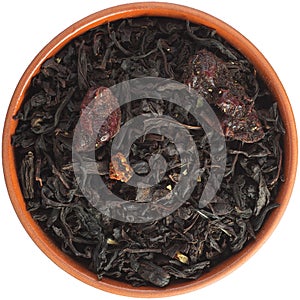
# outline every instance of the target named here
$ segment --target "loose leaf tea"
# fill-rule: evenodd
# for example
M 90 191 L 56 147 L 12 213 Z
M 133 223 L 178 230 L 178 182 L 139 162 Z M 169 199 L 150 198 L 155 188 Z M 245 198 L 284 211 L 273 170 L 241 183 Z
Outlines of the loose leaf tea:
M 283 140 L 284 130 L 276 103 L 267 87 L 249 61 L 218 35 L 214 29 L 180 20 L 167 18 L 144 17 L 121 20 L 99 26 L 75 38 L 55 55 L 43 63 L 39 72 L 33 79 L 28 89 L 22 106 L 15 117 L 18 125 L 12 139 L 20 184 L 27 207 L 35 220 L 61 250 L 97 274 L 99 280 L 104 276 L 127 282 L 135 286 L 153 285 L 161 288 L 173 282 L 195 279 L 246 246 L 261 228 L 270 211 L 278 206 L 275 200 L 280 184 L 283 180 Z M 166 115 L 174 119 L 167 127 L 171 136 L 176 135 L 178 123 L 188 130 L 197 147 L 200 164 L 195 186 L 188 200 L 171 214 L 159 220 L 142 224 L 122 222 L 111 218 L 97 210 L 87 199 L 79 187 L 74 174 L 74 169 L 80 162 L 72 162 L 72 145 L 75 126 L 79 122 L 85 134 L 77 147 L 78 152 L 95 151 L 96 166 L 87 160 L 83 172 L 84 185 L 87 193 L 94 195 L 99 187 L 94 179 L 100 176 L 112 193 L 131 203 L 150 203 L 170 195 L 182 177 L 188 175 L 178 153 L 190 151 L 190 146 L 183 143 L 175 144 L 168 137 L 150 132 L 153 124 L 145 122 L 142 128 L 130 128 L 130 133 L 148 131 L 133 142 L 128 158 L 121 152 L 111 155 L 111 144 L 121 127 L 133 118 L 146 113 L 157 118 L 155 127 L 165 126 L 161 116 Z M 192 104 L 182 97 L 180 106 L 162 99 L 141 99 L 129 102 L 116 109 L 119 101 L 108 88 L 126 80 L 147 76 L 169 78 L 185 84 L 199 93 L 199 99 Z M 189 111 L 202 113 L 203 101 L 208 102 L 220 120 L 226 141 L 226 169 L 220 188 L 210 202 L 204 208 L 199 201 L 213 168 L 207 135 Z M 137 187 L 129 185 L 132 175 L 147 176 L 152 173 L 151 167 L 160 170 L 160 162 L 150 161 L 153 154 L 162 156 L 167 164 L 165 174 L 156 174 L 159 184 L 147 187 Z M 204 116 L 204 121 L 214 129 L 211 119 Z M 169 84 L 159 89 L 173 89 Z

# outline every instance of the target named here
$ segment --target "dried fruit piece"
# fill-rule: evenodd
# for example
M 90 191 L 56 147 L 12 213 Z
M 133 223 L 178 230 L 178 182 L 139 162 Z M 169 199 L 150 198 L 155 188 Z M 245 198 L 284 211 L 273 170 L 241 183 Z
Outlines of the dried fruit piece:
M 110 245 L 118 245 L 119 244 L 116 240 L 109 238 L 107 240 L 107 244 Z
M 117 154 L 111 157 L 111 160 L 109 174 L 110 179 L 112 179 L 124 182 L 128 182 L 134 173 L 134 172 L 131 166 L 127 163 L 127 159 L 126 158 L 122 153 L 118 152 Z
M 121 117 L 121 112 L 116 97 L 111 93 L 110 89 L 102 86 L 89 89 L 84 98 L 81 105 L 81 111 L 80 124 L 83 132 L 80 143 L 76 147 L 76 151 L 86 151 L 100 147 L 116 135 L 120 129 Z
M 253 111 L 248 112 L 240 118 L 236 118 L 231 116 L 227 116 L 222 119 L 221 123 L 225 136 L 248 143 L 253 143 L 258 141 L 263 138 L 264 134 L 262 127 L 257 115 L 257 113 L 254 109 Z
M 199 51 L 198 53 L 190 58 L 188 65 L 183 76 L 184 78 L 184 82 L 190 87 L 196 90 L 202 94 L 208 102 L 214 104 L 215 98 L 212 93 L 217 89 L 217 82 L 219 74 L 223 74 L 226 73 L 226 66 L 222 63 L 220 63 L 220 59 L 210 52 L 204 49 Z
M 247 94 L 245 89 L 240 83 L 236 81 L 227 63 L 211 52 L 203 49 L 191 58 L 183 76 L 185 84 L 199 92 L 209 103 L 218 107 L 223 114 L 221 122 L 225 136 L 248 143 L 253 143 L 263 138 L 264 134 L 260 120 L 254 107 L 254 101 Z
M 185 255 L 180 252 L 176 252 L 175 258 L 180 261 L 180 262 L 184 264 L 188 264 L 189 262 L 189 258 Z
M 234 95 L 231 91 L 227 89 L 228 90 L 221 89 L 219 93 L 221 95 L 218 99 L 215 104 L 217 105 L 222 112 L 226 115 L 239 118 L 240 117 L 244 116 L 246 108 L 245 101 L 241 100 L 239 96 Z
M 225 136 L 248 143 L 253 143 L 258 141 L 264 137 L 264 132 L 260 121 L 251 99 L 244 95 L 245 96 L 240 95 L 240 98 L 232 93 L 230 90 L 222 90 L 221 96 L 216 103 L 216 104 L 224 114 L 221 123 Z

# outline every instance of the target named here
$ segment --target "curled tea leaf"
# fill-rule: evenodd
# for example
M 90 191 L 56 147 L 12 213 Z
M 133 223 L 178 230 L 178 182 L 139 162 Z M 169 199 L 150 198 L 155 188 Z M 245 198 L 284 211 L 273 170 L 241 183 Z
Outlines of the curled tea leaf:
M 22 161 L 21 170 L 21 182 L 23 193 L 25 199 L 32 199 L 34 196 L 34 156 L 33 154 L 30 150 L 26 155 Z
M 142 261 L 139 265 L 137 271 L 137 272 L 142 278 L 151 283 L 157 286 L 162 287 L 166 286 L 169 282 L 170 278 L 170 275 L 162 268 L 150 262 L 146 261 Z

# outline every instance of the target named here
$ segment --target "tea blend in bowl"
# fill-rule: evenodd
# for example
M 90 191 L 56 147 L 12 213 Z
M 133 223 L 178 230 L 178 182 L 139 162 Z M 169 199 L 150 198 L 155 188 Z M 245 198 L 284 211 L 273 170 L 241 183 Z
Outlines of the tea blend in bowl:
M 117 21 L 99 26 L 75 38 L 53 57 L 44 62 L 39 72 L 33 79 L 28 89 L 22 106 L 14 118 L 18 120 L 16 132 L 12 138 L 18 170 L 18 176 L 27 208 L 41 227 L 55 242 L 60 249 L 97 274 L 100 279 L 104 276 L 131 283 L 135 286 L 152 285 L 163 287 L 172 282 L 195 279 L 246 246 L 256 235 L 270 211 L 278 206 L 275 200 L 280 183 L 283 179 L 283 140 L 284 130 L 276 103 L 264 82 L 248 60 L 210 28 L 175 19 L 152 17 L 142 17 Z M 200 163 L 196 184 L 187 200 L 171 214 L 150 222 L 123 222 L 110 217 L 98 209 L 86 196 L 92 197 L 99 188 L 93 179 L 100 176 L 111 193 L 131 203 L 155 203 L 158 199 L 168 196 L 187 172 L 181 154 L 190 151 L 191 146 L 183 142 L 178 132 L 178 126 L 183 127 L 195 143 Z M 200 94 L 198 100 L 192 103 L 181 97 L 179 105 L 163 99 L 144 98 L 127 102 L 119 107 L 120 100 L 111 92 L 110 87 L 131 79 L 149 77 L 173 79 Z M 226 141 L 226 165 L 223 178 L 216 194 L 206 205 L 199 202 L 213 168 L 209 139 L 202 125 L 193 116 L 192 112 L 201 112 L 204 100 L 208 103 L 219 120 Z M 111 155 L 112 144 L 125 124 L 134 118 L 144 114 L 156 118 L 155 126 L 145 120 L 140 128 L 127 126 L 129 134 L 146 132 L 135 139 L 127 156 L 121 151 Z M 79 121 L 84 135 L 74 149 L 83 156 L 92 149 L 97 168 L 81 169 L 84 179 L 84 192 L 80 187 L 74 173 L 75 167 L 72 152 L 74 132 Z M 152 186 L 137 187 L 129 184 L 135 173 L 141 178 L 149 175 L 155 169 L 160 170 L 160 161 L 155 162 L 152 155 L 162 155 L 167 170 L 156 175 L 159 182 Z M 150 132 L 151 129 L 164 128 L 166 124 L 163 115 L 173 119 L 166 127 L 170 137 L 177 135 L 179 145 L 166 135 Z M 160 86 L 160 90 L 175 88 L 167 81 L 166 86 Z M 215 124 L 207 117 L 204 121 L 213 128 Z M 184 194 L 187 186 L 182 186 L 180 191 Z M 93 108 L 97 108 L 98 114 L 94 114 Z

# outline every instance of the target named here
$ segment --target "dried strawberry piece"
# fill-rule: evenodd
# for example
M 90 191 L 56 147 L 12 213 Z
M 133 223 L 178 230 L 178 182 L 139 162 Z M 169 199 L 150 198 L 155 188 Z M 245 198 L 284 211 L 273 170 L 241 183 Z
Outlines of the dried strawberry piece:
M 185 84 L 201 93 L 210 104 L 214 104 L 217 99 L 214 95 L 216 91 L 218 94 L 218 78 L 221 74 L 225 74 L 227 71 L 226 67 L 223 62 L 216 56 L 212 53 L 204 49 L 201 50 L 195 55 L 190 58 L 188 65 L 183 75 L 183 79 Z
M 102 86 L 94 88 L 90 88 L 87 92 L 81 104 L 81 111 L 80 124 L 83 132 L 80 143 L 76 147 L 76 151 L 86 151 L 101 147 L 103 145 L 117 134 L 120 128 L 121 118 L 121 113 L 118 102 L 115 96 L 111 93 L 110 89 Z
M 264 136 L 264 132 L 262 128 L 261 123 L 258 118 L 257 111 L 253 110 L 238 118 L 230 116 L 225 116 L 221 121 L 221 123 L 225 136 L 248 143 L 253 143 L 258 141 Z
M 258 141 L 264 136 L 264 132 L 256 111 L 253 107 L 254 103 L 249 100 L 240 101 L 239 97 L 234 95 L 228 90 L 222 91 L 222 95 L 219 99 L 216 104 L 224 114 L 221 123 L 225 136 L 233 138 L 248 143 L 253 143 Z
M 225 62 L 210 51 L 203 49 L 191 58 L 183 75 L 183 79 L 185 84 L 199 92 L 211 105 L 217 106 L 223 115 L 221 121 L 225 136 L 248 143 L 256 142 L 264 137 L 264 132 L 256 111 L 254 107 L 254 101 L 248 96 L 244 87 L 236 81 L 226 62 Z
M 123 182 L 128 182 L 134 173 L 134 172 L 131 166 L 127 163 L 127 159 L 126 158 L 122 153 L 118 152 L 117 154 L 111 157 L 111 161 L 110 165 L 109 174 L 110 179 L 117 180 Z
M 230 90 L 223 90 L 224 89 L 220 90 L 220 92 L 221 96 L 217 100 L 216 104 L 222 112 L 226 115 L 234 117 L 241 117 L 245 115 L 246 107 L 245 102 L 240 99 L 240 97 L 233 95 Z

